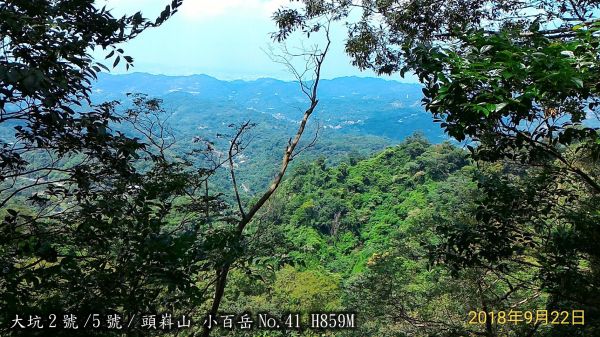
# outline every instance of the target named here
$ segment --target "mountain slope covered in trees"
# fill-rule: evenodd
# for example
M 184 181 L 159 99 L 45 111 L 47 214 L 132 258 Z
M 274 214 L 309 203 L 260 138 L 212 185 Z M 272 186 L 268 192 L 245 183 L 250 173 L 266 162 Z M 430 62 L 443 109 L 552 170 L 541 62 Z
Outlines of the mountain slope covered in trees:
M 323 159 L 297 167 L 269 205 L 267 214 L 251 229 L 250 242 L 253 259 L 241 265 L 232 278 L 231 290 L 224 303 L 224 312 L 240 312 L 254 310 L 283 314 L 287 311 L 308 313 L 323 311 L 356 312 L 360 325 L 358 330 L 332 333 L 336 336 L 470 336 L 492 334 L 500 336 L 522 337 L 534 332 L 536 336 L 554 336 L 558 333 L 582 333 L 574 326 L 527 323 L 492 324 L 488 326 L 482 321 L 473 320 L 472 312 L 517 310 L 522 312 L 559 308 L 553 289 L 545 288 L 543 279 L 544 269 L 507 261 L 504 273 L 495 272 L 493 267 L 482 265 L 458 269 L 446 260 L 447 246 L 453 240 L 448 230 L 476 230 L 478 220 L 475 215 L 490 191 L 482 187 L 487 179 L 496 179 L 502 175 L 497 167 L 479 166 L 469 159 L 466 152 L 448 143 L 433 145 L 420 135 L 415 135 L 398 145 L 387 149 L 367 159 L 330 166 Z M 540 243 L 540 247 L 533 248 L 525 245 L 518 258 L 537 264 L 542 262 L 540 252 L 549 248 Z M 585 331 L 592 334 L 597 328 L 591 320 Z M 534 172 L 515 173 L 524 180 Z M 595 316 L 592 307 L 586 307 L 590 319 Z M 308 330 L 304 335 L 313 336 Z

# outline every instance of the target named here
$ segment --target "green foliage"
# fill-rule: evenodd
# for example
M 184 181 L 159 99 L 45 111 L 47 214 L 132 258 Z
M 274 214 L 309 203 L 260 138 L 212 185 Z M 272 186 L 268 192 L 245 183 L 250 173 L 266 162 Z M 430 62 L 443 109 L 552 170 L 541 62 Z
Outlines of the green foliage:
M 305 293 L 316 299 L 328 295 L 334 284 L 340 285 L 335 291 L 342 300 L 339 310 L 356 311 L 361 319 L 360 330 L 335 334 L 342 336 L 474 336 L 482 334 L 492 336 L 548 336 L 554 333 L 593 333 L 595 328 L 595 296 L 590 292 L 598 290 L 593 269 L 596 251 L 595 236 L 584 238 L 583 233 L 591 233 L 589 225 L 595 221 L 589 199 L 573 197 L 582 187 L 512 165 L 475 165 L 467 159 L 466 153 L 448 144 L 431 145 L 417 135 L 366 160 L 329 167 L 320 161 L 298 167 L 273 200 L 268 217 L 254 226 L 258 241 L 278 231 L 278 244 L 287 254 L 282 265 L 254 263 L 250 275 L 263 275 L 254 282 L 245 276 L 236 276 L 225 308 L 239 311 L 250 307 L 276 311 L 290 306 L 299 309 L 297 295 Z M 468 311 L 498 311 L 513 307 L 523 310 L 557 309 L 566 310 L 585 308 L 588 319 L 586 328 L 541 326 L 532 333 L 533 325 L 468 325 Z M 548 198 L 557 194 L 548 181 L 572 191 L 563 193 L 565 200 L 556 207 Z M 322 274 L 340 277 L 337 281 L 329 280 L 329 288 L 315 281 Z M 547 222 L 555 223 L 549 238 Z M 249 303 L 242 307 L 235 303 Z
M 176 314 L 203 304 L 206 299 L 205 290 L 215 264 L 228 255 L 222 253 L 231 236 L 230 227 L 216 219 L 208 226 L 205 213 L 220 214 L 224 205 L 215 197 L 199 191 L 210 173 L 168 152 L 171 143 L 161 137 L 165 128 L 159 101 L 137 96 L 124 117 L 115 115 L 116 101 L 90 106 L 90 83 L 104 66 L 94 61 L 87 52 L 96 47 L 111 50 L 107 58 L 114 57 L 113 67 L 123 59 L 130 67 L 133 60 L 115 45 L 130 40 L 147 28 L 158 26 L 175 13 L 182 1 L 174 0 L 153 23 L 143 18 L 140 13 L 117 19 L 104 9 L 97 8 L 92 1 L 5 1 L 0 3 L 2 50 L 0 57 L 0 122 L 5 130 L 10 126 L 15 133 L 1 139 L 0 190 L 0 233 L 0 279 L 1 335 L 19 333 L 7 328 L 14 315 L 39 315 L 58 314 L 69 311 L 80 314 L 118 312 L 126 316 L 168 311 Z M 132 123 L 145 138 L 135 138 L 114 129 L 118 123 Z M 60 330 L 55 334 L 74 335 L 71 331 Z
M 286 267 L 277 270 L 273 277 L 258 283 L 265 285 L 256 293 L 257 287 L 235 282 L 232 289 L 237 295 L 230 303 L 249 301 L 258 308 L 295 308 L 303 312 L 314 303 L 313 311 L 332 309 L 325 298 L 343 298 L 343 302 L 336 304 L 338 309 L 357 311 L 362 323 L 358 335 L 384 335 L 405 330 L 409 326 L 398 317 L 398 307 L 410 303 L 413 311 L 423 306 L 444 291 L 457 287 L 443 269 L 429 270 L 428 244 L 435 241 L 434 225 L 423 220 L 428 213 L 439 211 L 431 204 L 450 177 L 464 177 L 454 183 L 467 190 L 475 189 L 475 184 L 463 185 L 470 168 L 463 152 L 447 144 L 431 146 L 421 135 L 416 135 L 396 147 L 387 149 L 374 157 L 361 161 L 328 167 L 321 161 L 299 166 L 274 199 L 266 226 L 282 232 L 284 241 L 278 245 L 288 247 L 288 254 L 296 268 Z M 419 312 L 419 318 L 434 316 L 439 303 L 431 303 L 429 307 Z M 329 272 L 339 276 L 339 282 L 325 277 Z M 457 304 L 446 297 L 445 304 L 449 307 Z M 305 295 L 321 301 L 312 302 L 303 299 Z M 265 228 L 257 224 L 257 234 Z M 459 318 L 462 312 L 454 308 L 454 312 Z M 453 199 L 454 204 L 459 204 L 461 199 Z M 423 173 L 415 178 L 417 171 Z
M 320 272 L 316 270 L 298 271 L 293 268 L 288 266 L 283 268 L 276 273 L 276 277 L 273 286 L 274 291 L 272 300 L 275 308 L 285 308 L 291 312 L 307 313 L 321 311 L 335 311 L 341 309 L 341 304 L 339 290 L 339 279 L 335 276 Z
M 54 186 L 37 196 L 38 202 L 22 208 L 7 209 L 0 227 L 3 234 L 0 238 L 1 260 L 3 277 L 0 283 L 0 304 L 3 309 L 2 322 L 8 322 L 17 314 L 47 315 L 70 311 L 81 313 L 101 313 L 118 312 L 126 316 L 137 315 L 143 312 L 160 312 L 169 311 L 176 314 L 201 305 L 207 300 L 206 287 L 215 264 L 229 257 L 222 252 L 231 240 L 231 230 L 216 219 L 208 226 L 205 213 L 219 214 L 224 206 L 217 198 L 204 194 L 203 186 L 208 172 L 195 170 L 191 163 L 164 155 L 166 148 L 156 146 L 157 142 L 133 153 L 144 169 L 132 170 L 128 175 L 112 174 L 109 180 L 99 180 L 90 185 L 88 193 L 71 193 L 70 185 Z M 146 116 L 152 120 L 161 109 L 155 102 L 141 98 L 136 100 L 128 118 Z M 133 169 L 138 161 L 131 159 L 124 163 Z M 53 196 L 53 188 L 65 195 Z M 73 334 L 63 330 L 56 333 Z M 131 329 L 130 334 L 140 333 Z M 162 125 L 154 120 L 153 125 Z M 9 327 L 3 323 L 2 329 Z
M 460 141 L 468 137 L 481 143 L 473 151 L 477 157 L 486 160 L 508 158 L 525 162 L 538 162 L 546 158 L 562 158 L 560 147 L 575 144 L 589 156 L 598 158 L 598 129 L 585 124 L 586 114 L 598 105 L 597 85 L 598 81 L 595 59 L 598 52 L 598 43 L 594 25 L 588 30 L 575 31 L 577 38 L 571 41 L 556 41 L 535 31 L 523 42 L 520 31 L 506 31 L 493 35 L 486 35 L 481 32 L 465 33 L 460 49 L 422 47 L 413 49 L 414 57 L 407 65 L 415 70 L 426 85 L 424 103 L 450 135 Z M 584 173 L 566 164 L 566 171 L 575 172 L 588 180 Z M 587 181 L 596 188 L 597 183 Z
M 63 176 L 54 182 L 65 184 L 70 183 L 77 185 L 81 193 L 85 193 L 94 175 L 102 179 L 109 179 L 104 172 L 92 172 L 87 176 L 89 165 L 75 165 L 66 167 L 51 156 L 66 157 L 82 155 L 111 166 L 114 171 L 127 175 L 129 168 L 123 165 L 142 146 L 134 139 L 110 132 L 110 124 L 118 120 L 114 114 L 115 102 L 99 104 L 91 107 L 82 107 L 85 103 L 90 104 L 91 82 L 105 66 L 94 61 L 88 53 L 93 48 L 113 49 L 107 58 L 124 52 L 115 45 L 134 38 L 147 28 L 159 26 L 181 5 L 181 1 L 174 0 L 154 22 L 143 19 L 140 13 L 116 19 L 106 10 L 97 8 L 92 0 L 60 1 L 16 1 L 0 2 L 0 34 L 2 38 L 2 53 L 0 57 L 0 124 L 14 128 L 12 137 L 0 140 L 0 193 L 0 206 L 4 207 L 17 193 L 48 184 L 47 179 L 52 172 L 60 172 Z M 31 162 L 33 157 L 45 155 L 51 153 L 42 163 Z M 130 56 L 123 56 L 129 67 L 132 63 Z M 115 67 L 122 56 L 116 56 Z
M 537 277 L 538 287 L 549 295 L 548 307 L 552 308 L 561 307 L 582 307 L 592 318 L 597 316 L 597 296 L 593 295 L 600 286 L 597 281 L 598 271 L 596 263 L 600 249 L 597 241 L 598 231 L 594 225 L 598 222 L 598 207 L 594 204 L 597 196 L 589 194 L 581 183 L 552 172 L 530 169 L 527 173 L 517 170 L 499 175 L 499 170 L 507 170 L 507 166 L 495 165 L 483 171 L 477 176 L 481 197 L 478 208 L 472 212 L 476 217 L 460 226 L 450 223 L 443 223 L 438 227 L 444 241 L 439 247 L 439 253 L 445 264 L 456 271 L 467 266 L 482 266 L 505 274 L 525 267 Z M 589 331 L 596 331 L 597 325 L 594 318 L 588 324 Z M 563 326 L 562 331 L 569 330 Z
M 416 74 L 425 87 L 423 103 L 450 136 L 459 141 L 473 142 L 467 146 L 480 169 L 474 173 L 477 188 L 463 206 L 437 199 L 435 205 L 442 208 L 432 212 L 435 236 L 428 243 L 433 249 L 432 261 L 442 262 L 458 278 L 462 272 L 474 269 L 494 273 L 511 290 L 529 288 L 529 295 L 546 294 L 544 307 L 584 308 L 594 321 L 579 329 L 566 326 L 530 332 L 545 336 L 552 333 L 597 334 L 598 302 L 592 292 L 598 292 L 597 244 L 598 232 L 592 223 L 597 223 L 599 185 L 600 133 L 598 127 L 599 88 L 598 67 L 599 40 L 598 3 L 566 1 L 457 1 L 442 4 L 436 1 L 337 1 L 315 8 L 310 1 L 304 1 L 305 8 L 282 10 L 274 17 L 280 26 L 278 38 L 284 39 L 297 28 L 306 31 L 309 24 L 323 17 L 351 20 L 346 49 L 356 66 L 384 73 Z M 426 172 L 418 171 L 419 163 L 409 163 L 415 183 L 427 185 Z M 403 212 L 414 212 L 423 208 L 423 194 L 412 192 L 414 201 Z M 485 295 L 483 284 L 489 281 L 488 276 L 476 279 L 480 295 Z M 497 300 L 482 297 L 479 304 L 489 307 L 499 304 Z M 533 282 L 526 286 L 512 276 L 524 274 Z M 494 336 L 503 333 L 488 325 L 484 334 Z M 525 331 L 512 331 L 516 336 L 527 335 Z M 360 189 L 360 181 L 356 179 L 352 182 Z M 356 8 L 361 15 L 350 14 Z

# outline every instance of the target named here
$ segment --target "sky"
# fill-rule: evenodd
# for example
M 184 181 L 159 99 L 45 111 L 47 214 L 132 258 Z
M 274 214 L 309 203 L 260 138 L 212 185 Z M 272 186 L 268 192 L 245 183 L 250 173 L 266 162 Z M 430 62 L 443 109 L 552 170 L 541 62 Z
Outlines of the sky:
M 289 0 L 184 0 L 179 12 L 158 28 L 148 29 L 139 36 L 122 46 L 126 55 L 133 56 L 135 67 L 128 72 L 145 72 L 154 74 L 177 75 L 205 74 L 224 80 L 244 79 L 249 80 L 264 77 L 292 80 L 293 76 L 280 64 L 273 62 L 266 52 L 270 47 L 277 48 L 277 44 L 271 40 L 270 34 L 277 29 L 271 17 L 274 11 L 282 6 L 290 4 Z M 338 23 L 331 31 L 332 46 L 323 68 L 323 78 L 349 76 L 376 77 L 372 71 L 360 71 L 351 65 L 350 59 L 344 52 L 346 30 L 342 23 Z M 139 11 L 147 18 L 156 18 L 171 0 L 96 0 L 97 5 L 101 6 L 105 5 L 117 17 Z M 402 79 L 397 75 L 389 79 L 413 83 L 415 79 Z M 93 54 L 97 59 L 102 60 L 107 52 L 100 51 Z M 124 67 L 118 66 L 112 73 L 127 73 Z M 319 41 L 307 43 L 312 46 Z M 295 45 L 300 46 L 297 38 Z

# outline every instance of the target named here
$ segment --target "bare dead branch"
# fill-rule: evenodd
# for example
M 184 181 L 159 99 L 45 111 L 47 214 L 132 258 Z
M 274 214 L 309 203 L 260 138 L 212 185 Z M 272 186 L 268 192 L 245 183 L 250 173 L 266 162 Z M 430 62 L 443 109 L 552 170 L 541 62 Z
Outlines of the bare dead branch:
M 244 210 L 240 196 L 237 182 L 236 178 L 233 158 L 235 154 L 239 153 L 239 139 L 244 132 L 250 125 L 250 120 L 241 125 L 232 141 L 231 142 L 228 153 L 229 169 L 236 200 L 241 217 L 243 218 L 247 215 Z
M 304 80 L 301 73 L 293 69 L 292 72 L 298 81 L 303 92 L 309 100 L 309 106 L 304 112 L 302 119 L 295 135 L 288 144 L 284 152 L 280 168 L 267 190 L 262 195 L 243 217 L 239 221 L 237 226 L 236 239 L 241 240 L 243 235 L 243 231 L 278 188 L 287 170 L 296 148 L 301 139 L 306 127 L 307 122 L 317 106 L 319 101 L 317 95 L 321 76 L 322 66 L 331 44 L 329 25 L 332 20 L 328 20 L 327 26 L 323 27 L 325 29 L 326 45 L 323 50 L 319 51 L 315 50 L 310 59 L 314 73 L 313 80 L 309 83 Z M 209 313 L 213 315 L 217 313 L 226 287 L 228 274 L 234 262 L 228 261 L 216 271 L 216 278 L 215 291 L 212 305 Z M 210 336 L 211 330 L 205 326 L 202 332 L 202 336 L 206 337 Z M 284 57 L 281 61 L 293 68 L 289 59 Z M 306 69 L 310 69 L 308 65 Z
M 294 152 L 304 132 L 308 120 L 318 104 L 317 92 L 320 81 L 322 66 L 331 43 L 329 32 L 329 27 L 326 27 L 326 33 L 327 43 L 324 49 L 321 53 L 315 54 L 314 59 L 314 80 L 311 86 L 309 93 L 310 104 L 309 108 L 305 111 L 296 134 L 291 142 L 287 147 L 284 153 L 280 169 L 267 190 L 248 212 L 246 217 L 243 218 L 238 225 L 238 232 L 242 232 L 246 225 L 251 221 L 254 216 L 275 191 L 279 185 L 288 167 Z M 303 87 L 304 80 L 298 77 L 298 80 Z
M 315 134 L 313 138 L 310 142 L 310 143 L 296 151 L 292 156 L 290 160 L 293 160 L 296 156 L 310 148 L 314 147 L 318 138 L 321 127 L 320 123 L 317 123 L 317 128 L 316 126 Z

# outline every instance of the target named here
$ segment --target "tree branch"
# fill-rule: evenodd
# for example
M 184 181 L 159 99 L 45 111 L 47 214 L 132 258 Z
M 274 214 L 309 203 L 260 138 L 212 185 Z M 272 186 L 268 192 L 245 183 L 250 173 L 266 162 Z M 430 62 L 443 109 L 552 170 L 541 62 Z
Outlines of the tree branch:
M 303 79 L 298 77 L 296 72 L 292 72 L 296 75 L 301 87 L 301 90 L 307 94 L 310 101 L 310 105 L 305 111 L 297 131 L 294 137 L 288 144 L 283 155 L 281 166 L 278 172 L 268 188 L 258 200 L 243 217 L 239 220 L 236 230 L 236 240 L 239 242 L 242 238 L 244 229 L 252 220 L 257 213 L 269 199 L 277 189 L 280 184 L 292 158 L 294 151 L 303 135 L 308 120 L 319 103 L 317 96 L 318 88 L 321 77 L 321 72 L 322 66 L 331 44 L 329 32 L 329 24 L 325 28 L 327 42 L 325 47 L 322 52 L 314 52 L 311 62 L 314 62 L 314 79 L 311 87 L 307 86 Z M 227 282 L 227 277 L 232 265 L 233 261 L 226 261 L 222 267 L 216 271 L 217 282 L 215 286 L 215 292 L 212 305 L 209 313 L 213 316 L 217 314 L 225 289 Z M 209 337 L 211 330 L 205 326 L 202 332 L 202 337 Z M 286 63 L 291 65 L 288 59 Z M 329 19 L 328 23 L 332 22 Z M 311 90 L 304 90 L 307 88 Z
M 235 156 L 234 151 L 237 153 L 238 145 L 238 140 L 243 133 L 250 125 L 250 121 L 246 121 L 248 122 L 243 123 L 237 132 L 235 136 L 231 142 L 228 153 L 228 157 L 230 174 L 238 208 L 242 218 L 246 218 L 246 214 L 243 207 L 240 196 L 237 182 L 235 172 L 233 158 Z

